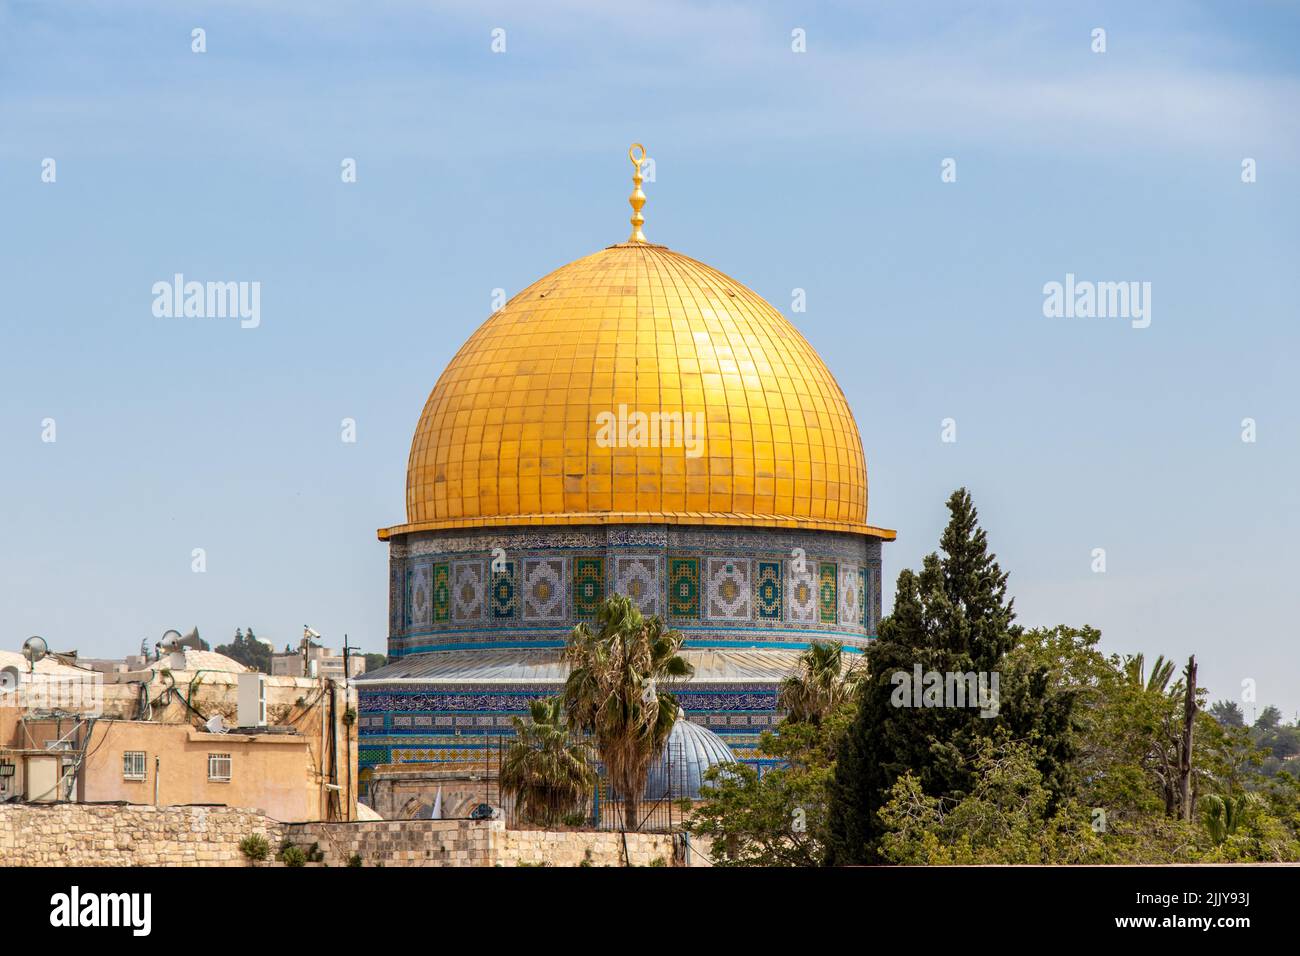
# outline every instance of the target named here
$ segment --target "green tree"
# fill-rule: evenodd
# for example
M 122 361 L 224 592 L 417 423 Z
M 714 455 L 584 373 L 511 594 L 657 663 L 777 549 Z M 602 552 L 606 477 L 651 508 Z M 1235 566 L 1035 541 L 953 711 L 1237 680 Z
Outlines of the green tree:
M 793 723 L 808 723 L 819 726 L 824 717 L 854 695 L 860 676 L 860 669 L 845 662 L 842 642 L 836 641 L 815 642 L 799 655 L 798 670 L 781 681 L 778 698 L 778 710 L 786 714 L 786 719 Z
M 595 631 L 585 621 L 573 629 L 563 655 L 571 668 L 562 695 L 570 728 L 590 733 L 612 786 L 623 803 L 625 824 L 630 831 L 637 828 L 637 807 L 645 789 L 651 762 L 662 752 L 677 717 L 678 705 L 673 695 L 659 683 L 691 676 L 692 667 L 678 652 L 684 639 L 682 633 L 668 629 L 660 617 L 644 618 L 631 598 L 614 594 L 603 601 L 597 611 Z
M 1252 740 L 1257 746 L 1266 752 L 1266 768 L 1270 774 L 1275 773 L 1284 766 L 1286 761 L 1300 754 L 1300 730 L 1294 725 L 1285 725 L 1280 709 L 1275 706 L 1269 705 L 1262 710 L 1249 732 Z
M 1174 680 L 1174 665 L 1159 656 L 1148 673 L 1145 655 L 1104 657 L 1096 648 L 1101 635 L 1095 629 L 1059 627 L 1025 632 L 1008 666 L 1047 666 L 1053 689 L 1073 691 L 1077 697 L 1072 731 L 1079 802 L 1102 822 L 1100 863 L 1182 863 L 1203 860 L 1288 860 L 1295 834 L 1300 830 L 1300 801 L 1291 779 L 1285 774 L 1270 782 L 1260 774 L 1265 752 L 1253 743 L 1247 728 L 1215 719 L 1212 708 L 1197 713 L 1193 749 L 1193 796 L 1201 821 L 1190 825 L 1171 816 L 1185 687 L 1182 679 Z M 1241 814 L 1235 835 L 1217 844 L 1204 818 L 1206 800 L 1232 800 L 1249 791 L 1261 794 L 1266 802 Z
M 1234 799 L 1230 798 L 1226 800 L 1216 794 L 1210 794 L 1202 799 L 1202 813 L 1206 827 L 1214 844 L 1221 845 L 1230 837 L 1236 834 L 1242 819 L 1245 815 L 1249 803 L 1248 795 L 1241 795 Z
M 378 653 L 367 653 L 365 656 L 365 663 L 366 671 L 369 672 L 376 670 L 386 665 L 387 661 L 387 655 Z
M 1064 864 L 1099 862 L 1105 851 L 1085 809 L 1071 799 L 1052 809 L 1055 801 L 1039 770 L 1042 759 L 1029 745 L 1003 737 L 981 739 L 973 762 L 974 782 L 971 792 L 957 797 L 927 795 L 919 779 L 909 772 L 896 781 L 879 816 L 885 830 L 880 843 L 882 856 L 892 863 L 915 865 Z
M 1271 731 L 1277 729 L 1282 723 L 1282 714 L 1279 708 L 1273 705 L 1267 705 L 1259 714 L 1254 724 L 1254 728 L 1261 731 Z
M 217 646 L 216 652 L 231 658 L 244 665 L 267 674 L 271 672 L 272 647 L 257 640 L 250 626 L 246 634 L 238 628 L 232 643 Z
M 1225 700 L 1220 700 L 1211 705 L 1209 712 L 1222 726 L 1245 727 L 1244 715 L 1240 707 L 1236 702 Z
M 780 761 L 760 775 L 749 764 L 734 764 L 710 768 L 705 775 L 711 786 L 702 792 L 703 800 L 695 809 L 687 826 L 690 832 L 710 841 L 711 855 L 717 866 L 821 866 L 826 860 L 828 805 L 836 752 L 856 711 L 856 703 L 848 698 L 815 723 L 783 720 L 776 733 L 764 732 L 758 748 L 761 756 Z
M 878 816 L 896 780 L 910 771 L 926 796 L 952 800 L 970 792 L 974 783 L 974 759 L 983 741 L 998 729 L 1031 746 L 1052 807 L 1070 790 L 1072 692 L 1049 693 L 1049 674 L 1045 665 L 1001 674 L 1004 658 L 1016 645 L 1022 630 L 1014 624 L 1013 600 L 1007 598 L 1007 578 L 989 548 L 968 491 L 960 488 L 946 502 L 951 517 L 939 543 L 944 556 L 928 555 L 919 574 L 906 569 L 899 574 L 893 613 L 881 623 L 879 637 L 866 652 L 869 676 L 861 685 L 859 710 L 836 765 L 829 826 L 830 863 L 843 864 L 883 862 L 880 843 L 884 828 Z M 1000 692 L 995 717 L 981 716 L 988 708 L 948 706 L 911 707 L 907 696 L 894 693 L 919 668 L 920 673 L 967 674 L 1000 675 Z
M 522 819 L 546 827 L 553 827 L 578 810 L 592 793 L 597 777 L 586 745 L 572 739 L 567 726 L 560 698 L 530 700 L 528 721 L 512 716 L 516 735 L 505 754 L 499 777 L 501 790 L 514 798 L 516 808 Z

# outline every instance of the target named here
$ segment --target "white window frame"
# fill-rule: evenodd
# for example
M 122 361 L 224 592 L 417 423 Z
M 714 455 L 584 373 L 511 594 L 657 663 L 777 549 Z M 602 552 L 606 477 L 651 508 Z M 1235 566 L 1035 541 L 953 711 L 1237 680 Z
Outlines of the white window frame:
M 142 781 L 146 779 L 147 773 L 147 753 L 143 751 L 124 751 L 123 756 L 123 778 L 127 780 Z
M 208 781 L 213 782 L 231 782 L 233 770 L 233 762 L 231 753 L 208 753 Z M 220 767 L 224 762 L 225 775 L 220 774 Z

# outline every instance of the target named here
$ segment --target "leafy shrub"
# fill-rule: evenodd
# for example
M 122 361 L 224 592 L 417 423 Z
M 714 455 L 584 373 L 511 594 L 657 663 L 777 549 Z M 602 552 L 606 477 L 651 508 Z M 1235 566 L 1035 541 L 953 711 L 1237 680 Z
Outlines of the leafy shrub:
M 307 856 L 301 847 L 291 845 L 281 850 L 280 859 L 286 866 L 293 867 L 303 867 L 307 861 Z
M 240 851 L 250 861 L 258 862 L 266 860 L 270 851 L 270 846 L 268 840 L 260 834 L 251 834 L 242 839 L 239 844 Z

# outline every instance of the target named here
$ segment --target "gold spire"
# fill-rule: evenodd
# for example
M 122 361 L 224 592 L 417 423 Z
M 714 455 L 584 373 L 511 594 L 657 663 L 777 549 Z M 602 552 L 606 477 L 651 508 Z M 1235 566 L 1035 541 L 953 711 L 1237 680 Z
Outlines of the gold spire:
M 645 147 L 639 143 L 635 143 L 630 146 L 628 153 L 629 160 L 633 163 L 635 171 L 633 177 L 634 189 L 628 200 L 633 209 L 633 215 L 630 220 L 632 227 L 632 231 L 627 241 L 644 243 L 648 241 L 643 233 L 641 228 L 645 221 L 641 211 L 646 201 L 646 197 L 641 187 L 644 180 L 641 173 L 641 167 L 647 158 Z

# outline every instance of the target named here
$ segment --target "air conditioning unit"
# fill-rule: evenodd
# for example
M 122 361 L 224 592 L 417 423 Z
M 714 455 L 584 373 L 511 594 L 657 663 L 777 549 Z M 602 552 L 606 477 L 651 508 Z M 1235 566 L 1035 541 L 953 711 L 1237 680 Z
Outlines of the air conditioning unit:
M 238 682 L 237 691 L 237 726 L 242 727 L 265 727 L 267 722 L 266 681 L 265 674 L 246 672 L 237 675 Z
M 56 802 L 60 799 L 61 759 L 55 752 L 48 754 L 25 754 L 23 799 L 29 802 Z

